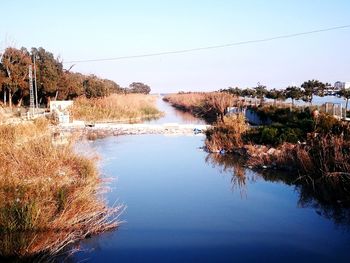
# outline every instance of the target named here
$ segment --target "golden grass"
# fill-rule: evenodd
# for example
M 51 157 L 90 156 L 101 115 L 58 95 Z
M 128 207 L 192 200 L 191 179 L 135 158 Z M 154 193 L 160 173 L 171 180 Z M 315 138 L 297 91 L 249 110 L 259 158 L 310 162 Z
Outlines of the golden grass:
M 6 120 L 5 109 L 4 111 L 4 106 L 0 101 L 0 123 L 4 122 Z
M 160 116 L 161 112 L 156 107 L 156 98 L 155 96 L 139 94 L 128 94 L 124 95 L 118 94 L 114 94 L 110 96 L 103 98 L 88 99 L 82 97 L 75 100 L 71 111 L 73 118 L 78 120 L 93 121 L 120 121 L 153 117 Z
M 70 145 L 55 146 L 52 142 L 51 136 L 47 131 L 47 121 L 40 119 L 33 123 L 17 125 L 0 125 L 0 256 L 18 256 L 22 257 L 46 253 L 52 255 L 60 251 L 68 245 L 89 235 L 101 232 L 117 226 L 117 217 L 120 211 L 121 207 L 108 208 L 102 196 L 103 182 L 100 177 L 94 160 L 76 154 Z
M 197 93 L 185 93 L 171 94 L 165 97 L 165 100 L 169 102 L 176 107 L 182 108 L 189 111 L 194 108 L 203 106 L 207 98 L 209 93 L 199 92 Z
M 211 128 L 206 131 L 206 139 L 205 144 L 208 151 L 213 152 L 217 152 L 223 150 L 230 152 L 238 148 L 243 146 L 242 135 L 247 131 L 248 127 L 245 121 L 245 117 L 241 114 L 234 114 L 223 118 L 224 122 L 220 120 Z
M 227 93 L 217 92 L 198 92 L 196 93 L 184 93 L 172 94 L 165 97 L 164 100 L 170 103 L 175 107 L 182 110 L 191 112 L 194 115 L 205 119 L 209 122 L 215 122 L 219 116 L 223 122 L 223 117 L 227 107 L 233 106 L 237 106 L 239 103 L 239 99 Z

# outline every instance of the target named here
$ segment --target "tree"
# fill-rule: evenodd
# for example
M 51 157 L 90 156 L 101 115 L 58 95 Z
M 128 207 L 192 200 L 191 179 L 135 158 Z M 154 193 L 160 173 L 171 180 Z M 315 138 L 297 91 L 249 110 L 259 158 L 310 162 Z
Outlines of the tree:
M 346 89 L 344 88 L 342 89 L 341 89 L 338 93 L 339 96 L 343 97 L 346 101 L 345 111 L 345 115 L 344 118 L 348 117 L 347 116 L 348 103 L 350 98 L 350 89 Z
M 224 92 L 229 93 L 235 96 L 242 96 L 242 90 L 240 88 L 236 87 L 235 88 L 229 87 L 230 88 L 220 90 L 220 92 Z
M 104 84 L 102 80 L 97 77 L 93 75 L 89 75 L 91 76 L 86 77 L 84 81 L 83 82 L 83 86 L 85 90 L 85 94 L 87 98 L 91 98 L 104 97 L 109 95 L 109 91 L 105 85 Z
M 287 98 L 291 98 L 292 100 L 292 107 L 294 107 L 294 101 L 299 99 L 303 97 L 303 93 L 301 89 L 301 88 L 294 86 L 288 86 L 285 91 L 286 97 Z
M 313 96 L 313 95 L 324 96 L 324 92 L 326 85 L 323 83 L 317 80 L 316 80 L 312 79 L 314 80 L 309 80 L 304 82 L 301 86 L 304 90 L 304 95 L 306 96 L 302 99 L 305 101 L 310 103 L 310 105 L 312 104 Z
M 241 93 L 243 97 L 249 97 L 253 98 L 256 97 L 256 91 L 254 89 L 246 88 L 247 89 L 243 89 Z
M 111 80 L 108 79 L 104 79 L 102 80 L 105 86 L 108 90 L 110 94 L 115 93 L 124 93 L 123 89 L 115 82 Z
M 32 63 L 28 51 L 24 48 L 18 49 L 10 47 L 5 49 L 5 51 L 2 57 L 1 63 L 5 73 L 5 77 L 2 84 L 6 87 L 4 91 L 6 93 L 8 93 L 9 106 L 12 107 L 12 103 L 14 95 L 18 95 L 18 104 L 21 105 L 22 100 L 24 96 L 28 94 L 29 87 L 28 86 L 28 66 Z
M 149 94 L 151 90 L 151 88 L 147 85 L 143 83 L 139 82 L 134 82 L 129 85 L 129 92 L 134 93 L 138 93 Z
M 42 94 L 48 97 L 54 97 L 55 101 L 57 99 L 59 91 L 59 83 L 61 79 L 63 72 L 63 65 L 57 58 L 56 59 L 52 53 L 47 51 L 44 48 L 40 47 L 38 48 L 32 48 L 31 53 L 34 58 L 34 55 L 36 60 L 37 74 L 37 81 L 38 89 L 40 89 Z
M 207 97 L 206 102 L 209 107 L 209 109 L 212 109 L 216 111 L 219 115 L 222 122 L 224 123 L 224 116 L 226 111 L 228 107 L 232 106 L 234 98 L 231 94 L 215 92 L 216 93 L 212 93 Z
M 260 100 L 260 105 L 263 105 L 264 97 L 266 96 L 267 92 L 266 86 L 258 84 L 258 86 L 254 88 L 257 98 L 261 99 Z
M 276 105 L 276 101 L 278 100 L 282 100 L 285 99 L 285 94 L 284 90 L 270 89 L 272 90 L 267 91 L 266 96 L 266 98 L 272 99 L 274 100 L 274 104 Z
M 6 72 L 5 69 L 1 63 L 0 64 L 0 90 L 2 90 L 3 94 L 3 101 L 6 106 L 6 85 L 5 87 L 6 81 L 6 75 L 5 77 Z
M 72 99 L 82 95 L 85 93 L 83 85 L 84 77 L 82 74 L 78 73 L 72 73 L 68 71 L 64 71 L 62 75 L 58 84 L 59 92 L 60 95 L 57 97 L 60 99 Z

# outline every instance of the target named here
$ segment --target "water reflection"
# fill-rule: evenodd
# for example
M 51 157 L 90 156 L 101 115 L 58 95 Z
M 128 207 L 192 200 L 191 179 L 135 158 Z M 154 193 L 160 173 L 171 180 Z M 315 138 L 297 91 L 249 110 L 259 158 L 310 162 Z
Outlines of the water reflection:
M 187 124 L 205 124 L 205 121 L 195 117 L 190 113 L 178 110 L 173 107 L 168 103 L 164 101 L 163 100 L 161 96 L 160 96 L 157 101 L 157 107 L 160 111 L 164 112 L 164 114 L 160 119 L 146 120 L 145 123 L 156 124 L 172 123 Z
M 244 195 L 246 198 L 247 190 L 247 180 L 251 181 L 255 181 L 255 176 L 246 176 L 246 172 L 241 159 L 236 156 L 223 155 L 218 153 L 207 154 L 205 161 L 210 164 L 214 167 L 218 168 L 221 173 L 227 172 L 232 174 L 231 181 L 232 190 L 238 190 L 243 198 Z
M 68 246 L 65 243 L 69 234 L 63 231 L 58 232 L 54 231 L 41 232 L 35 231 L 17 231 L 15 232 L 6 232 L 0 233 L 0 262 L 63 262 L 71 262 L 70 255 L 79 249 L 78 247 Z M 54 254 L 47 252 L 52 246 L 65 246 L 65 248 L 60 251 L 60 254 Z M 33 255 L 31 256 L 22 256 L 24 255 Z M 39 253 L 36 251 L 43 251 Z
M 336 224 L 350 230 L 350 214 L 349 193 L 346 188 L 342 187 L 331 182 L 317 181 L 319 182 L 309 182 L 301 179 L 298 175 L 276 171 L 266 170 L 252 171 L 244 166 L 244 160 L 239 156 L 216 154 L 209 154 L 206 158 L 206 162 L 211 165 L 218 168 L 223 173 L 230 173 L 232 177 L 230 181 L 232 185 L 231 187 L 233 191 L 239 191 L 242 197 L 248 198 L 248 182 L 253 183 L 260 179 L 271 182 L 280 182 L 290 186 L 294 186 L 299 195 L 297 205 L 301 208 L 312 208 L 321 216 L 331 220 Z

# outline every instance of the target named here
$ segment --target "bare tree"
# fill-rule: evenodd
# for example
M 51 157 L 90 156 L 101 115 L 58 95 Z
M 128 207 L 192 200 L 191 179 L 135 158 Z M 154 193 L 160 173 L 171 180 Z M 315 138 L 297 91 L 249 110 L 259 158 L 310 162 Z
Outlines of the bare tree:
M 206 102 L 210 109 L 212 109 L 216 111 L 219 115 L 222 122 L 224 123 L 224 116 L 226 111 L 228 107 L 232 106 L 234 102 L 234 96 L 230 94 L 223 92 L 217 92 L 213 93 L 210 93 L 207 97 Z

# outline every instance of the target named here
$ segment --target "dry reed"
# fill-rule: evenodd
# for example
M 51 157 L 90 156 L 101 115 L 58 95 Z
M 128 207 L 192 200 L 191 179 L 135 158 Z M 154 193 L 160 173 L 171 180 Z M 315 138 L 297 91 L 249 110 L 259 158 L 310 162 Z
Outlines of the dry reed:
M 89 121 L 120 121 L 155 117 L 160 116 L 161 112 L 155 107 L 156 100 L 155 96 L 140 94 L 128 94 L 124 95 L 118 94 L 114 94 L 110 96 L 102 98 L 89 99 L 82 97 L 75 100 L 71 109 L 71 113 L 74 119 Z
M 72 149 L 71 145 L 54 146 L 50 134 L 46 132 L 48 123 L 44 120 L 38 120 L 33 123 L 14 125 L 0 125 L 0 256 L 6 257 L 17 256 L 22 257 L 40 254 L 54 255 L 70 244 L 86 237 L 118 226 L 117 219 L 122 207 L 109 208 L 103 198 L 102 193 L 104 184 L 100 177 L 94 160 L 76 154 Z
M 206 139 L 205 144 L 207 149 L 211 152 L 217 152 L 223 150 L 229 152 L 233 151 L 238 148 L 243 146 L 242 135 L 247 131 L 248 127 L 242 114 L 232 114 L 234 115 L 226 116 L 222 119 L 225 121 L 219 121 L 211 128 L 206 131 Z
M 190 112 L 194 115 L 205 119 L 209 122 L 216 122 L 219 116 L 223 122 L 223 117 L 226 111 L 227 107 L 239 105 L 239 99 L 227 93 L 217 92 L 208 92 L 206 93 L 202 92 L 200 93 L 184 93 L 172 94 L 165 97 L 164 100 L 169 102 L 175 107 L 182 110 Z

